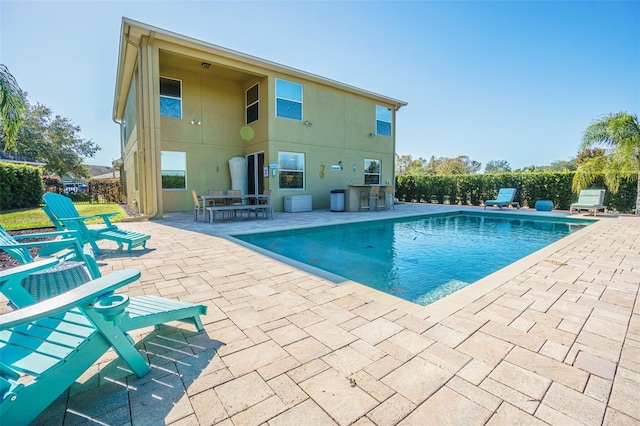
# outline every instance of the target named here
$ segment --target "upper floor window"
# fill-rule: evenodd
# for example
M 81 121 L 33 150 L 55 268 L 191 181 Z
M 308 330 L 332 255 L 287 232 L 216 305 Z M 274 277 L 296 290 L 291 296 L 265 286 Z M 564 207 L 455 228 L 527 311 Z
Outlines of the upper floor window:
M 276 117 L 285 118 L 301 121 L 302 119 L 302 85 L 284 80 L 279 79 L 275 79 L 276 91 Z
M 181 81 L 175 79 L 160 77 L 160 115 L 165 117 L 182 118 L 181 101 Z
M 391 136 L 392 116 L 391 109 L 382 106 L 376 105 L 376 131 L 377 135 L 386 136 Z
M 259 86 L 256 82 L 256 84 L 250 88 L 246 92 L 246 124 L 249 124 L 258 120 L 259 118 Z
M 186 189 L 186 152 L 166 151 L 161 151 L 161 169 L 162 189 Z
M 380 160 L 370 159 L 364 159 L 364 185 L 380 185 L 381 162 Z
M 279 189 L 304 189 L 304 175 L 305 153 L 279 152 L 278 155 L 279 183 Z

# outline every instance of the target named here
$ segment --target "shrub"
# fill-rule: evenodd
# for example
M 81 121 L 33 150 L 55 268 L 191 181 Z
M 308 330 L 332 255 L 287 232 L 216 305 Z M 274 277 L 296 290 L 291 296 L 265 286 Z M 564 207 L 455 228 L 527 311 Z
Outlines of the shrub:
M 40 168 L 24 165 L 17 165 L 9 163 L 0 163 L 0 210 L 5 210 L 35 207 L 39 206 L 42 198 L 43 190 Z

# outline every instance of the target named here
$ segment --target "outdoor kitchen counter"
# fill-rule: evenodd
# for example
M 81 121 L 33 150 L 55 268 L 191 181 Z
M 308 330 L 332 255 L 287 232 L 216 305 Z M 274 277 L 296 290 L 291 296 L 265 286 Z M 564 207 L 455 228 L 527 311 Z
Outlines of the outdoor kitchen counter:
M 366 191 L 370 191 L 372 186 L 379 186 L 380 193 L 385 193 L 387 185 L 348 185 L 345 195 L 345 211 L 352 212 L 358 212 L 360 207 L 360 200 L 361 192 Z

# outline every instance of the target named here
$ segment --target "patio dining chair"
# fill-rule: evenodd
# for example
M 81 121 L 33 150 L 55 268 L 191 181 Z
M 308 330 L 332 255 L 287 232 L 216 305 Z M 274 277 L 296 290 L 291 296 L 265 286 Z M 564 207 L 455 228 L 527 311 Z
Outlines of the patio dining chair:
M 216 206 L 222 206 L 226 205 L 226 200 L 222 199 L 211 199 L 211 206 L 215 207 Z M 214 196 L 223 196 L 224 194 L 222 190 L 209 190 L 207 195 Z
M 256 209 L 256 218 L 258 214 L 258 210 L 262 211 L 264 215 L 265 219 L 269 218 L 273 219 L 273 207 L 270 202 L 271 190 L 269 189 L 264 189 L 262 196 L 258 196 L 257 203 L 260 209 Z
M 228 190 L 227 193 L 228 196 L 233 197 L 229 199 L 229 203 L 234 206 L 241 206 L 244 204 L 241 192 L 240 190 Z M 242 218 L 242 209 L 234 209 L 232 211 L 235 217 L 239 211 Z
M 204 215 L 205 215 L 204 208 L 205 210 L 204 201 L 201 202 L 201 201 L 197 194 L 195 190 L 191 190 L 194 203 L 194 221 L 197 222 L 200 215 L 203 217 L 203 221 L 206 219 Z

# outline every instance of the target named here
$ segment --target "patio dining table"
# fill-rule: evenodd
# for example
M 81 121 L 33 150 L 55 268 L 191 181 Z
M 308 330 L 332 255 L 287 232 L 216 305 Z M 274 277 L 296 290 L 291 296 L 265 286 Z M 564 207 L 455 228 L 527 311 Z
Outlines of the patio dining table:
M 258 211 L 264 209 L 266 217 L 272 218 L 273 209 L 270 203 L 270 196 L 261 194 L 247 194 L 243 195 L 203 195 L 199 196 L 203 203 L 204 209 L 209 212 L 210 223 L 215 220 L 215 211 L 229 211 L 235 213 L 243 210 L 254 211 L 257 218 Z M 215 201 L 224 201 L 224 206 L 216 206 Z M 241 199 L 241 204 L 232 203 L 232 200 L 237 200 Z M 265 200 L 267 201 L 261 204 L 261 200 Z
M 236 199 L 240 199 L 244 202 L 246 200 L 250 202 L 252 200 L 256 200 L 256 203 L 259 203 L 259 200 L 264 199 L 268 200 L 270 196 L 269 195 L 255 194 L 247 194 L 243 195 L 203 195 L 199 196 L 205 204 L 205 208 L 207 203 L 220 200 L 225 201 L 226 206 L 227 205 L 231 204 L 231 200 Z

